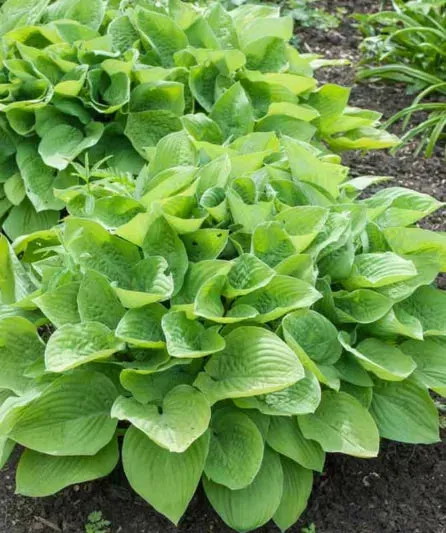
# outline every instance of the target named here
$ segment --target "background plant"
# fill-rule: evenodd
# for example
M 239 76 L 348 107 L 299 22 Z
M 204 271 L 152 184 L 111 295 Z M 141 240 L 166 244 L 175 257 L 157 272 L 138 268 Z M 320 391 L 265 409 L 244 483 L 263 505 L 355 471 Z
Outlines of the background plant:
M 4 465 L 17 442 L 24 447 L 17 469 L 16 492 L 33 497 L 48 496 L 68 486 L 108 475 L 122 456 L 125 473 L 134 490 L 175 524 L 180 520 L 200 481 L 215 511 L 236 531 L 254 530 L 272 518 L 282 531 L 290 527 L 303 511 L 311 491 L 313 471 L 322 471 L 327 451 L 369 458 L 378 454 L 380 437 L 407 442 L 429 443 L 439 441 L 439 416 L 428 390 L 445 395 L 446 295 L 434 287 L 435 276 L 446 267 L 445 237 L 413 226 L 443 204 L 426 195 L 393 186 L 361 201 L 360 193 L 384 177 L 349 178 L 349 170 L 331 150 L 394 146 L 396 138 L 376 128 L 379 113 L 348 107 L 349 89 L 330 84 L 319 88 L 312 76 L 313 56 L 301 56 L 287 44 L 293 25 L 272 6 L 246 5 L 226 13 L 219 3 L 203 9 L 175 1 L 164 7 L 146 2 L 117 5 L 89 2 L 42 3 L 37 14 L 27 4 L 5 3 L 9 26 L 3 35 L 4 74 L 7 79 L 2 113 L 7 148 L 3 160 L 22 181 L 32 214 L 51 212 L 55 221 L 39 227 L 18 227 L 7 214 L 0 243 L 0 456 Z M 32 202 L 56 202 L 55 208 L 39 211 Z
M 422 114 L 422 122 L 411 128 L 401 139 L 401 146 L 418 137 L 419 141 L 416 152 L 424 151 L 427 156 L 431 156 L 437 143 L 443 139 L 446 123 L 446 104 L 444 100 L 446 93 L 446 4 L 443 0 L 425 1 L 412 1 L 392 0 L 393 11 L 383 11 L 369 15 L 357 15 L 360 29 L 365 37 L 361 45 L 363 56 L 363 64 L 372 64 L 361 69 L 357 75 L 360 80 L 371 78 L 406 84 L 409 92 L 418 94 L 411 106 L 396 114 L 384 127 L 388 126 L 403 118 L 403 129 L 407 129 L 414 114 Z

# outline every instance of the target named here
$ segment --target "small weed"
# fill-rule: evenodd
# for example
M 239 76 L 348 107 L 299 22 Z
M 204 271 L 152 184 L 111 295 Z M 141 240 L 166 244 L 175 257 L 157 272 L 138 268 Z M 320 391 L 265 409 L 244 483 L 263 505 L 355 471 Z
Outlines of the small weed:
M 339 27 L 343 15 L 345 15 L 345 9 L 341 8 L 336 8 L 336 14 L 332 14 L 321 8 L 315 7 L 316 0 L 289 0 L 286 4 L 285 11 L 293 16 L 297 24 L 303 27 L 309 27 L 327 31 L 327 30 Z
M 110 533 L 111 531 L 110 527 L 111 523 L 110 521 L 104 519 L 101 511 L 94 511 L 88 516 L 88 520 L 85 526 L 85 533 Z
M 314 523 L 311 523 L 310 525 L 301 529 L 301 533 L 316 533 L 316 527 Z

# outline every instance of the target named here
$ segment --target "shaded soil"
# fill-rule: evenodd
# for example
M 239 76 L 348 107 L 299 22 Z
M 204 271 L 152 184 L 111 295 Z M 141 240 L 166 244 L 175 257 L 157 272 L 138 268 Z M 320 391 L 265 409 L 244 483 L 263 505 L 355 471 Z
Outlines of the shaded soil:
M 446 442 L 431 446 L 412 446 L 383 442 L 381 458 L 372 460 L 360 460 L 330 453 L 324 474 L 317 477 L 309 506 L 298 525 L 289 530 L 294 533 L 300 532 L 301 527 L 314 522 L 318 533 L 446 533 Z M 42 532 L 82 533 L 89 512 L 101 510 L 106 519 L 112 521 L 112 533 L 230 533 L 230 529 L 223 524 L 210 507 L 200 490 L 194 498 L 178 530 L 131 491 L 119 467 L 108 479 L 70 488 L 53 497 L 41 499 L 29 499 L 14 495 L 14 461 L 0 473 L 0 533 L 25 533 Z M 409 147 L 393 157 L 384 152 L 365 154 L 345 154 L 345 163 L 352 167 L 352 175 L 356 176 L 369 174 L 394 176 L 394 184 L 416 189 L 446 201 L 446 177 L 444 161 L 440 156 L 428 160 L 411 155 Z M 360 39 L 350 20 L 346 17 L 339 29 L 327 33 L 311 30 L 298 31 L 302 49 L 322 53 L 330 57 L 348 58 L 354 63 L 358 58 L 357 47 Z M 368 84 L 353 86 L 351 104 L 380 110 L 387 118 L 412 100 L 401 87 Z M 318 75 L 321 80 L 351 86 L 354 82 L 354 71 L 351 67 L 321 70 Z M 375 10 L 380 2 L 361 0 L 337 1 L 318 2 L 329 10 L 345 6 L 349 12 Z M 445 211 L 430 216 L 422 225 L 437 230 L 446 231 Z M 257 530 L 261 533 L 278 532 L 272 524 Z M 445 279 L 439 282 L 446 288 Z

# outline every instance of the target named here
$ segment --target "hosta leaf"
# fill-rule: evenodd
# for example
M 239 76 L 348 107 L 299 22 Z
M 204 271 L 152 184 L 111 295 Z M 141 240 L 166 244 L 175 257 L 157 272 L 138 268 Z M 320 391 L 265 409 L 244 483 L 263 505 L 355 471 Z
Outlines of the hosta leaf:
M 375 322 L 363 327 L 366 331 L 374 336 L 386 339 L 394 339 L 400 336 L 404 336 L 416 339 L 423 339 L 423 328 L 421 322 L 416 318 L 397 306 L 394 306 L 384 317 Z
M 194 494 L 201 477 L 209 447 L 209 435 L 205 434 L 197 440 L 183 453 L 173 453 L 156 445 L 142 432 L 131 426 L 127 431 L 124 441 L 122 454 L 125 473 L 132 488 L 156 509 L 174 523 L 178 523 Z
M 130 344 L 143 348 L 162 348 L 165 344 L 165 339 L 161 325 L 162 317 L 167 313 L 167 309 L 157 302 L 146 306 L 128 310 L 124 315 L 117 326 L 115 334 L 120 339 Z
M 446 344 L 445 339 L 432 337 L 422 341 L 409 340 L 399 346 L 400 350 L 412 358 L 417 365 L 412 376 L 423 385 L 432 389 L 438 389 L 446 387 Z
M 185 384 L 191 385 L 195 378 L 196 370 L 193 365 L 189 365 L 192 360 L 180 360 L 178 359 L 173 361 L 178 364 L 164 369 L 159 366 L 152 370 L 140 370 L 126 369 L 121 372 L 120 377 L 121 382 L 124 388 L 130 391 L 137 401 L 143 404 L 151 402 L 161 403 L 166 394 L 176 386 Z
M 27 197 L 21 204 L 12 208 L 3 224 L 3 230 L 10 239 L 14 240 L 24 235 L 30 234 L 36 231 L 49 229 L 55 225 L 59 219 L 59 215 L 58 211 L 50 210 L 46 210 L 37 212 Z
M 289 235 L 278 222 L 271 222 L 257 225 L 252 236 L 252 252 L 260 259 L 269 266 L 274 268 L 281 262 L 290 256 L 298 252 L 298 250 L 294 245 Z
M 314 375 L 306 369 L 305 377 L 293 385 L 282 390 L 263 395 L 246 398 L 240 398 L 233 400 L 238 407 L 250 409 L 257 409 L 264 414 L 274 416 L 289 416 L 301 414 L 313 413 L 319 405 L 321 397 L 321 389 L 319 383 Z
M 339 358 L 342 352 L 342 348 L 338 340 L 338 331 L 332 323 L 322 315 L 313 310 L 308 311 L 296 311 L 287 317 L 287 326 L 292 329 L 294 339 L 311 359 L 317 363 L 328 364 L 335 363 Z
M 65 226 L 65 245 L 75 261 L 79 263 L 83 268 L 94 270 L 104 275 L 111 281 L 128 281 L 130 277 L 130 272 L 132 268 L 141 258 L 138 248 L 130 243 L 112 235 L 100 225 L 88 220 L 69 218 Z
M 33 300 L 44 314 L 56 327 L 60 327 L 66 324 L 72 324 L 80 322 L 80 316 L 78 310 L 77 299 L 80 286 L 78 282 L 69 282 L 46 292 Z
M 223 305 L 221 297 L 226 285 L 226 278 L 222 275 L 216 275 L 203 283 L 200 288 L 195 299 L 195 303 L 193 307 L 193 312 L 195 315 L 217 323 L 235 323 L 254 318 L 258 315 L 258 311 L 251 306 L 245 306 L 241 305 L 226 312 L 225 306 Z
M 84 322 L 92 321 L 99 322 L 112 329 L 116 328 L 125 311 L 123 307 L 120 303 L 114 291 L 107 280 L 104 276 L 94 271 L 87 271 L 81 282 L 77 296 L 77 304 L 79 311 L 80 319 Z
M 306 468 L 322 472 L 325 460 L 325 454 L 318 442 L 305 438 L 301 431 L 295 418 L 283 417 L 272 417 L 267 438 L 267 443 L 277 452 L 291 459 Z
M 244 326 L 236 329 L 225 337 L 226 345 L 223 351 L 212 356 L 206 365 L 204 373 L 199 374 L 196 384 L 206 395 L 212 403 L 225 398 L 248 397 L 284 389 L 298 381 L 304 377 L 304 371 L 296 356 L 278 336 L 268 330 L 258 327 Z
M 373 419 L 367 410 L 354 397 L 342 392 L 331 392 L 327 391 L 322 394 L 322 400 L 320 406 L 314 414 L 303 415 L 298 417 L 300 427 L 304 436 L 309 439 L 316 440 L 326 452 L 340 452 L 359 457 L 376 457 L 379 447 L 379 439 L 378 430 Z
M 215 103 L 211 110 L 210 117 L 218 124 L 226 138 L 235 138 L 249 133 L 253 130 L 254 124 L 254 120 L 250 103 L 240 83 L 236 83 L 221 96 Z
M 353 265 L 351 276 L 342 283 L 351 290 L 359 288 L 375 288 L 399 282 L 413 277 L 417 274 L 417 270 L 412 262 L 402 258 L 395 254 L 388 252 L 381 254 L 362 254 L 356 256 Z
M 381 437 L 402 442 L 427 444 L 439 441 L 439 429 L 438 412 L 426 388 L 417 385 L 410 380 L 399 382 L 375 382 L 371 411 L 379 430 Z
M 301 252 L 308 247 L 324 227 L 329 214 L 328 210 L 324 208 L 315 206 L 300 206 L 286 209 L 285 209 L 276 216 L 276 220 L 280 223 L 290 236 L 292 242 L 295 248 L 296 252 Z
M 123 344 L 118 341 L 114 336 L 111 330 L 103 324 L 98 322 L 84 322 L 79 324 L 67 324 L 54 332 L 48 341 L 45 352 L 45 365 L 47 370 L 53 372 L 62 372 L 79 366 L 92 361 L 100 360 L 109 358 L 114 353 L 124 348 Z
M 205 492 L 212 505 L 224 522 L 230 527 L 238 531 L 249 531 L 257 528 L 268 522 L 276 511 L 280 503 L 283 487 L 283 474 L 279 456 L 269 448 L 265 448 L 263 460 L 260 470 L 252 483 L 245 488 L 233 490 L 213 482 L 205 476 L 203 481 Z
M 266 286 L 236 300 L 233 309 L 243 306 L 248 306 L 255 309 L 259 313 L 255 321 L 267 322 L 281 317 L 290 311 L 301 308 L 309 307 L 313 304 L 320 298 L 320 294 L 310 285 L 298 279 L 287 276 L 281 276 L 277 275 Z
M 346 178 L 347 168 L 330 163 L 322 162 L 315 156 L 299 141 L 290 138 L 286 138 L 284 143 L 290 163 L 291 170 L 293 178 L 313 184 L 324 189 L 335 199 L 338 195 L 338 187 Z
M 393 304 L 392 300 L 377 292 L 367 289 L 358 289 L 351 292 L 344 291 L 340 291 L 333 293 L 333 302 L 336 307 L 336 313 L 337 319 L 341 322 L 366 324 L 374 322 L 386 315 L 391 309 Z
M 107 2 L 103 0 L 58 0 L 48 9 L 50 19 L 70 19 L 86 25 L 94 29 L 98 29 L 105 14 Z
M 203 357 L 219 351 L 223 350 L 225 346 L 225 341 L 214 327 L 206 328 L 197 320 L 189 320 L 184 312 L 171 312 L 165 315 L 162 319 L 162 327 L 167 343 L 167 349 L 170 355 L 174 357 L 185 358 L 192 358 Z
M 27 320 L 19 316 L 3 318 L 0 322 L 0 360 L 2 371 L 0 375 L 0 387 L 11 390 L 18 394 L 22 394 L 29 388 L 32 383 L 31 379 L 27 378 L 24 374 L 27 367 L 41 359 L 44 352 L 44 345 L 38 335 L 36 327 Z
M 230 269 L 227 275 L 227 283 L 224 291 L 225 297 L 232 298 L 247 294 L 268 284 L 274 276 L 274 272 L 270 267 L 255 256 L 251 254 L 243 254 L 234 260 Z
M 94 146 L 99 140 L 103 132 L 103 125 L 98 122 L 92 122 L 85 127 L 85 134 L 78 128 L 65 124 L 57 125 L 46 133 L 43 137 L 39 145 L 39 153 L 46 165 L 62 170 L 84 150 Z
M 283 493 L 279 507 L 273 516 L 273 521 L 282 531 L 286 530 L 296 522 L 306 507 L 309 498 L 313 487 L 313 476 L 312 471 L 303 467 L 286 457 L 281 456 L 281 461 L 284 479 Z
M 446 292 L 429 286 L 423 286 L 416 290 L 409 298 L 398 304 L 398 308 L 413 316 L 420 321 L 423 328 L 423 332 L 425 336 L 446 335 Z
M 23 409 L 11 432 L 11 438 L 26 447 L 42 453 L 53 455 L 94 455 L 108 443 L 112 438 L 116 428 L 116 421 L 110 418 L 110 409 L 117 395 L 117 390 L 111 381 L 103 375 L 95 372 L 75 372 L 77 373 L 62 376 L 55 380 L 44 390 L 42 394 Z M 47 435 L 52 435 L 50 440 Z
M 300 325 L 300 314 L 290 313 L 283 319 L 282 324 L 283 332 L 286 342 L 298 357 L 305 369 L 313 373 L 320 382 L 327 385 L 332 389 L 339 390 L 339 386 L 340 384 L 338 374 L 335 368 L 329 365 L 319 365 L 307 354 L 299 343 L 302 341 Z
M 446 236 L 439 232 L 435 232 L 417 228 L 388 228 L 384 230 L 384 235 L 392 250 L 398 254 L 414 254 L 415 256 L 421 254 L 435 254 L 441 262 L 441 270 L 446 270 Z
M 174 65 L 173 54 L 177 51 L 186 48 L 188 41 L 186 36 L 179 26 L 170 18 L 163 14 L 138 8 L 135 14 L 136 25 L 141 34 L 148 39 L 158 55 L 161 61 L 162 65 L 168 67 Z
M 154 256 L 140 260 L 130 271 L 130 278 L 128 282 L 123 284 L 115 289 L 118 296 L 122 304 L 128 308 L 137 308 L 152 303 L 167 300 L 173 292 L 173 282 L 172 275 L 168 272 L 168 263 L 162 256 Z
M 136 427 L 142 431 L 159 446 L 167 449 L 172 452 L 181 453 L 187 450 L 193 442 L 197 439 L 207 430 L 211 415 L 210 407 L 204 395 L 199 391 L 188 385 L 179 385 L 171 390 L 163 399 L 162 412 L 159 414 L 158 407 L 151 405 L 143 405 L 131 398 L 119 397 L 113 406 L 110 416 L 123 420 L 128 420 Z
M 197 152 L 194 144 L 188 134 L 184 130 L 167 135 L 158 143 L 153 157 L 148 167 L 148 172 L 154 176 L 164 170 L 177 166 L 194 166 L 197 161 Z
M 415 369 L 416 365 L 412 358 L 406 355 L 396 347 L 389 344 L 381 340 L 373 338 L 368 338 L 362 341 L 354 348 L 350 346 L 342 332 L 339 337 L 345 349 L 355 356 L 359 363 L 368 371 L 372 372 L 381 379 L 392 381 L 401 381 L 408 377 Z
M 188 265 L 187 253 L 184 244 L 173 229 L 163 217 L 158 217 L 150 226 L 142 244 L 142 248 L 145 256 L 161 256 L 167 261 L 174 281 L 174 295 L 178 292 L 183 284 L 184 278 Z
M 251 484 L 261 467 L 264 451 L 264 444 L 262 435 L 254 422 L 245 414 L 238 410 L 229 408 L 216 411 L 212 418 L 211 427 L 212 429 L 208 456 L 206 461 L 205 470 L 206 476 L 215 483 L 223 485 L 233 490 L 241 489 Z
M 70 485 L 92 480 L 106 476 L 114 469 L 119 459 L 118 443 L 117 438 L 113 438 L 105 447 L 92 456 L 59 456 L 47 455 L 28 449 L 23 452 L 17 468 L 16 483 L 16 493 L 32 497 L 42 497 L 51 495 Z
M 182 235 L 181 238 L 186 248 L 189 261 L 196 262 L 215 259 L 222 253 L 227 244 L 229 231 L 216 228 L 205 228 Z

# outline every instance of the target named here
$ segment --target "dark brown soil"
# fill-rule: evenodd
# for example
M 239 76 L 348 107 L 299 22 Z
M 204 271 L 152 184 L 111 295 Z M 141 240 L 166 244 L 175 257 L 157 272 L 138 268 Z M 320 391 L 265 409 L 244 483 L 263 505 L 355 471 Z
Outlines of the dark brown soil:
M 308 508 L 298 525 L 289 530 L 294 533 L 300 532 L 302 526 L 314 523 L 318 533 L 446 533 L 446 442 L 432 446 L 410 446 L 384 442 L 380 459 L 360 460 L 344 456 L 330 454 L 324 474 L 316 479 L 314 491 Z M 82 533 L 89 513 L 93 511 L 102 511 L 104 517 L 112 522 L 111 533 L 229 533 L 230 529 L 225 526 L 212 510 L 201 491 L 196 495 L 178 529 L 153 510 L 130 490 L 119 468 L 108 479 L 70 488 L 53 497 L 42 499 L 29 499 L 14 495 L 14 464 L 10 463 L 0 474 L 0 533 L 50 533 L 55 532 Z M 345 162 L 352 167 L 352 175 L 374 174 L 395 176 L 394 184 L 409 187 L 433 195 L 446 202 L 446 178 L 444 160 L 439 156 L 428 160 L 411 155 L 410 147 L 393 157 L 383 152 L 365 154 L 345 154 Z M 360 39 L 350 20 L 346 16 L 339 29 L 327 33 L 313 30 L 298 31 L 302 49 L 322 53 L 329 57 L 349 58 L 354 64 L 358 58 L 357 47 Z M 354 86 L 351 104 L 380 110 L 387 118 L 412 101 L 401 87 L 368 84 Z M 369 0 L 326 0 L 318 3 L 330 10 L 345 6 L 349 13 L 377 10 L 380 2 Z M 318 74 L 321 80 L 351 86 L 354 82 L 354 68 L 347 67 L 339 69 L 325 69 Z M 446 230 L 444 211 L 430 217 L 422 226 L 442 231 Z M 278 532 L 272 524 L 257 530 L 261 533 Z

